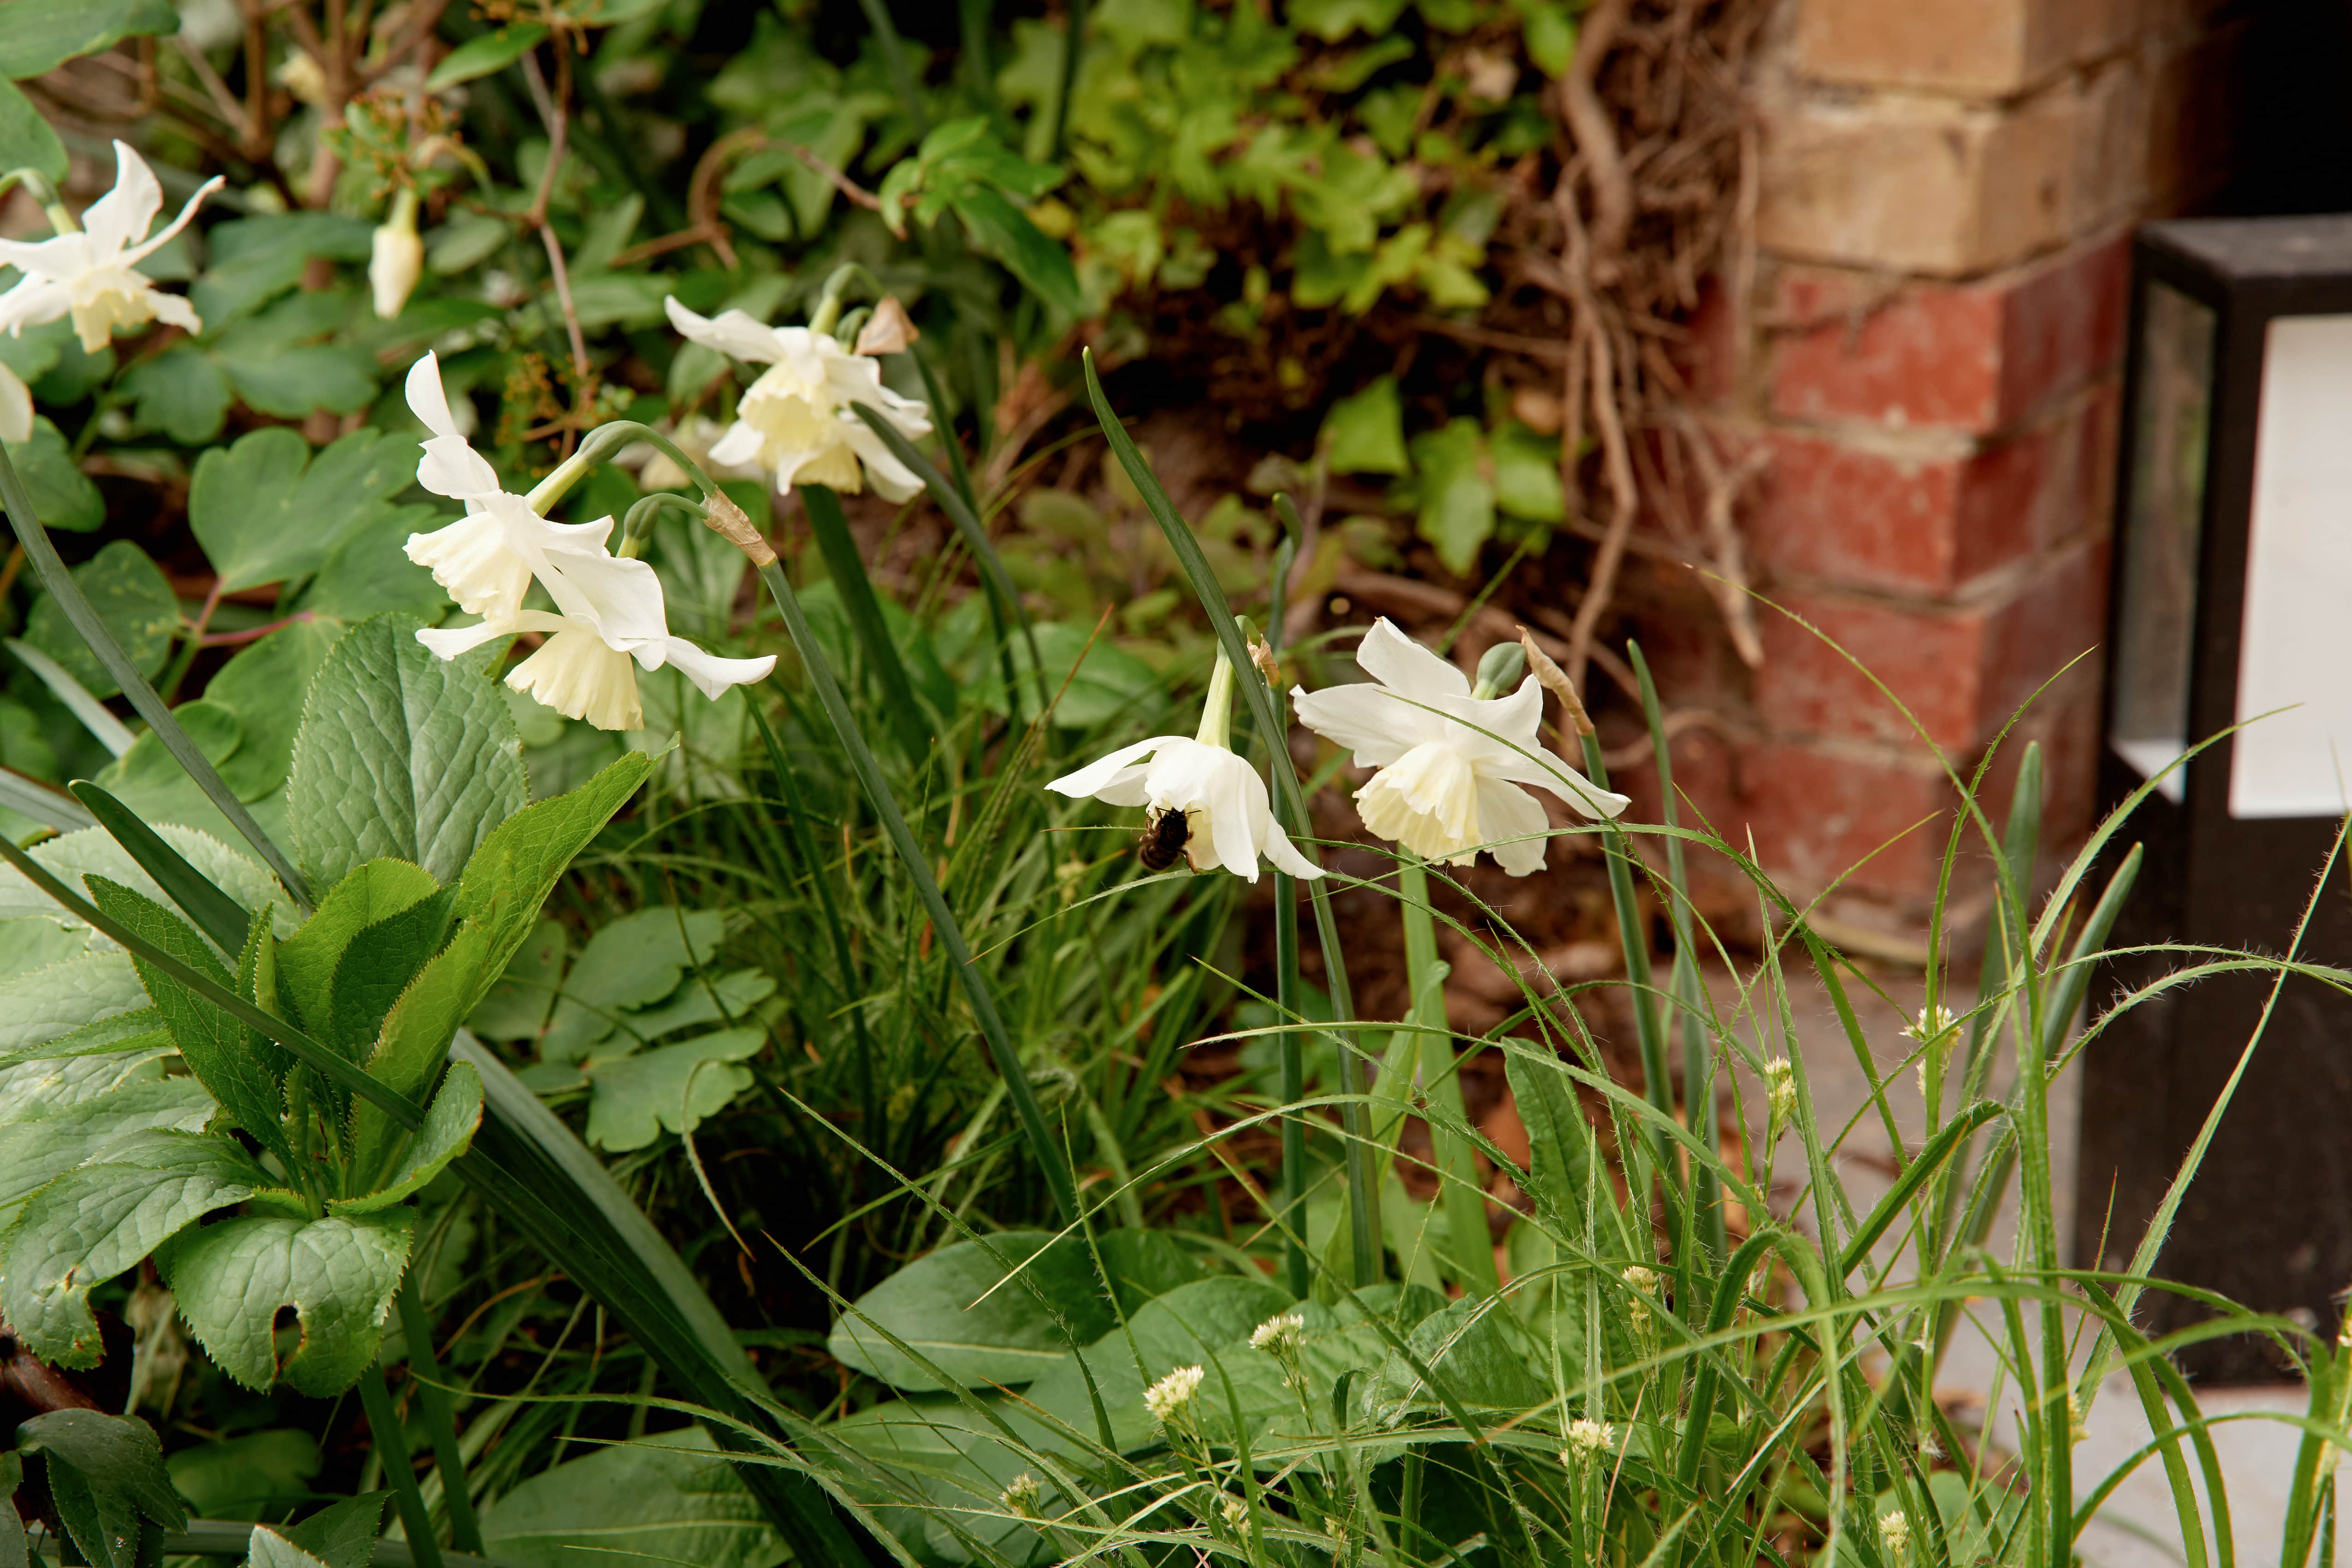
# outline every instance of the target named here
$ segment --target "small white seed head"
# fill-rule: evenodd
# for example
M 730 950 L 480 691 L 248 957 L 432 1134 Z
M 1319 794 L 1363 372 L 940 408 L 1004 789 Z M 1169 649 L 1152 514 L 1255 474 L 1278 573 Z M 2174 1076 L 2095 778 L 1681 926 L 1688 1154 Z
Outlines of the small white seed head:
M 1204 1368 L 1199 1364 L 1174 1370 L 1145 1391 L 1144 1401 L 1150 1413 L 1164 1425 L 1180 1418 L 1191 1405 L 1204 1376 Z
M 1883 1515 L 1879 1521 L 1881 1538 L 1887 1554 L 1900 1560 L 1906 1556 L 1910 1535 L 1910 1527 L 1906 1515 L 1900 1510 Z
M 1775 1120 L 1786 1121 L 1793 1115 L 1797 1102 L 1792 1064 L 1786 1058 L 1774 1058 L 1764 1062 L 1763 1071 L 1770 1114 Z
M 1939 1003 L 1931 1008 L 1923 1008 L 1913 1024 L 1905 1027 L 1902 1033 L 1924 1044 L 1936 1044 L 1954 1030 L 1958 1021 L 1951 1010 Z
M 1571 1465 L 1593 1458 L 1613 1447 L 1616 1438 L 1612 1424 L 1587 1418 L 1579 1418 L 1570 1423 L 1567 1434 L 1570 1447 L 1561 1454 L 1562 1463 Z
M 1246 1524 L 1250 1510 L 1246 1499 L 1237 1494 L 1225 1494 L 1220 1506 L 1223 1518 L 1228 1525 L 1238 1530 Z
M 1034 1474 L 1024 1471 L 1013 1479 L 1003 1489 L 1001 1500 L 1005 1509 L 1015 1516 L 1026 1519 L 1037 1517 L 1041 1486 Z
M 1299 1313 L 1282 1313 L 1270 1318 L 1253 1331 L 1249 1341 L 1254 1349 L 1279 1356 L 1295 1352 L 1303 1342 L 1304 1318 Z

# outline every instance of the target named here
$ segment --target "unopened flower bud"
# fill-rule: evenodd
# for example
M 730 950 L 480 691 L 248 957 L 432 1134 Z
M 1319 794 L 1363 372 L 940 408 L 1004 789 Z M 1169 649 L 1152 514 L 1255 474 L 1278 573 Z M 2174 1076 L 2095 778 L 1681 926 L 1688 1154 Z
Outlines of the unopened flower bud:
M 369 275 L 375 315 L 385 321 L 397 318 L 423 272 L 424 248 L 417 228 L 418 198 L 413 189 L 404 187 L 395 194 L 387 220 L 373 232 Z

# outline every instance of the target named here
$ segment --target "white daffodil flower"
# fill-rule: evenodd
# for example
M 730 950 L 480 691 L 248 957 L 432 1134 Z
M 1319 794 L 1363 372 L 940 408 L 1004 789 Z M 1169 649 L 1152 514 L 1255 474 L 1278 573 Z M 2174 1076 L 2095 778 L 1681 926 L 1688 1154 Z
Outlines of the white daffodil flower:
M 770 364 L 739 400 L 737 421 L 709 451 L 713 461 L 720 465 L 754 464 L 773 475 L 779 493 L 789 493 L 794 482 L 822 484 L 842 492 L 860 492 L 869 479 L 877 492 L 893 502 L 908 499 L 920 484 L 850 405 L 860 402 L 873 408 L 911 442 L 932 430 L 927 406 L 883 386 L 877 360 L 851 353 L 828 333 L 803 327 L 769 328 L 741 310 L 728 310 L 712 320 L 692 312 L 671 297 L 665 303 L 672 325 L 688 340 L 744 361 Z
M 159 291 L 135 267 L 187 226 L 205 198 L 225 183 L 218 175 L 199 188 L 171 224 L 150 237 L 147 232 L 163 207 L 163 195 L 157 177 L 135 151 L 119 140 L 113 143 L 119 163 L 116 185 L 81 214 L 82 230 L 61 232 L 41 241 L 0 240 L 0 262 L 16 267 L 23 278 L 0 299 L 0 325 L 15 335 L 24 328 L 69 317 L 85 353 L 93 353 L 107 346 L 116 327 L 134 327 L 157 319 L 194 332 L 202 331 L 202 321 L 185 298 Z
M 730 687 L 764 679 L 776 664 L 774 655 L 745 659 L 719 658 L 668 632 L 661 583 L 648 563 L 593 550 L 550 549 L 543 553 L 577 609 L 559 614 L 523 610 L 505 623 L 488 619 L 473 626 L 417 631 L 418 639 L 442 658 L 452 658 L 513 630 L 548 633 L 547 640 L 507 676 L 507 684 L 565 715 L 613 731 L 644 727 L 635 671 L 674 666 L 708 697 L 716 700 Z
M 1508 698 L 1477 699 L 1462 670 L 1407 637 L 1385 617 L 1377 620 L 1359 647 L 1358 663 L 1374 680 L 1313 692 L 1293 689 L 1299 721 L 1353 753 L 1356 764 L 1379 770 L 1355 795 L 1365 826 L 1428 860 L 1466 865 L 1483 847 L 1512 876 L 1528 875 L 1545 863 L 1549 824 L 1543 806 L 1521 785 L 1545 788 L 1587 816 L 1614 818 L 1630 805 L 1629 797 L 1600 789 L 1552 754 L 1538 738 L 1542 690 L 1532 674 Z
M 1289 876 L 1312 879 L 1324 873 L 1297 850 L 1273 815 L 1265 779 L 1225 744 L 1234 673 L 1221 651 L 1213 672 L 1197 737 L 1155 736 L 1121 748 L 1045 786 L 1073 798 L 1092 797 L 1118 806 L 1145 806 L 1155 825 L 1167 814 L 1181 814 L 1185 821 L 1184 853 L 1195 871 L 1221 867 L 1255 884 L 1261 857 Z
M 583 598 L 574 592 L 549 552 L 583 552 L 592 558 L 601 552 L 613 524 L 610 518 L 577 524 L 558 524 L 538 514 L 526 499 L 505 491 L 492 465 L 471 449 L 450 411 L 435 354 L 428 353 L 413 365 L 404 387 L 410 408 L 432 434 L 424 443 L 416 478 L 426 490 L 465 503 L 467 516 L 433 532 L 409 535 L 404 551 L 412 561 L 427 568 L 462 610 L 512 630 L 534 576 L 544 582 L 562 612 L 583 616 L 593 614 Z
M 14 444 L 29 440 L 33 429 L 34 405 L 27 384 L 5 363 L 0 363 L 0 442 Z

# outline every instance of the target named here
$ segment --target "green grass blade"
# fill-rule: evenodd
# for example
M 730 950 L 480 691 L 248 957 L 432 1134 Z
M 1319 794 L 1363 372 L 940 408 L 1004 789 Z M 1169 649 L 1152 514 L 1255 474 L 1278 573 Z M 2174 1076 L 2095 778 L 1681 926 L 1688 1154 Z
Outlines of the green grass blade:
M 894 87 L 919 138 L 929 131 L 929 124 L 902 39 L 895 26 L 885 0 L 861 0 L 861 5 L 878 44 Z
M 122 757 L 136 742 L 136 735 L 68 671 L 45 653 L 20 639 L 9 638 L 3 644 L 37 679 L 112 756 Z
M 0 767 L 0 807 L 15 811 L 62 834 L 95 826 L 97 821 L 74 798 L 12 770 Z
M 307 910 L 312 901 L 307 881 L 262 829 L 173 716 L 160 696 L 123 652 L 60 560 L 5 450 L 0 452 L 0 503 L 37 575 L 103 668 L 114 678 L 131 704 L 202 791 L 264 860 L 297 904 Z
M 104 828 L 195 925 L 226 952 L 235 954 L 243 951 L 251 927 L 248 913 L 211 882 L 135 814 L 96 784 L 78 780 L 68 787 Z
M 850 534 L 837 496 L 826 486 L 802 486 L 803 508 L 846 616 L 879 685 L 887 721 L 908 763 L 919 768 L 928 755 L 931 742 L 925 715 L 884 618 L 864 563 Z
M 401 1420 L 385 1386 L 382 1371 L 372 1363 L 362 1372 L 357 1387 L 373 1439 L 395 1500 L 406 1537 L 419 1568 L 444 1568 L 441 1551 L 421 1491 L 403 1431 Z
M 413 1269 L 403 1277 L 395 1296 L 410 1367 L 417 1384 L 417 1393 L 450 1521 L 451 1545 L 458 1551 L 478 1555 L 484 1550 L 454 1426 L 450 1394 L 441 1382 L 444 1374 L 433 1344 L 434 1323 L 423 1309 Z
M 1675 1110 L 1663 1027 L 1657 1013 L 1648 937 L 1643 924 L 1632 871 L 1633 848 L 1622 830 L 1609 823 L 1604 838 L 1609 883 L 1627 970 L 1627 994 L 1635 1016 L 1637 1040 L 1644 1075 L 1644 1090 L 1651 1105 L 1670 1119 Z M 1608 770 L 1594 734 L 1580 736 L 1586 774 L 1597 789 L 1608 789 Z M 1680 1170 L 1663 1134 L 1654 1133 L 1651 1156 L 1671 1196 Z
M 857 779 L 915 888 L 966 996 L 1033 1155 L 1041 1167 L 1066 1224 L 1076 1222 L 1080 1212 L 1074 1176 L 1058 1142 L 1050 1132 L 992 993 L 940 889 L 929 862 L 908 826 L 790 585 L 773 560 L 759 568 Z

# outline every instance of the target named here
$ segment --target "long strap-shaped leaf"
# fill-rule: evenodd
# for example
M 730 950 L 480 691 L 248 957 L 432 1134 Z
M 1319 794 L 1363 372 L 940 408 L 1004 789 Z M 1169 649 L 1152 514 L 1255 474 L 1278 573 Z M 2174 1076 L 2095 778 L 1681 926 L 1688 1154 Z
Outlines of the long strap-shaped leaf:
M 0 807 L 14 810 L 61 833 L 95 826 L 95 819 L 72 798 L 13 771 L 0 767 Z
M 99 661 L 116 680 L 130 701 L 197 785 L 268 866 L 298 904 L 308 910 L 313 900 L 306 880 L 258 825 L 171 713 L 163 700 L 125 653 L 77 584 L 55 550 L 4 449 L 0 451 L 0 505 L 37 575 Z
M 885 710 L 897 739 L 910 763 L 920 768 L 929 753 L 930 738 L 906 668 L 890 634 L 835 494 L 826 487 L 807 484 L 801 489 L 803 508 L 845 616 L 882 688 Z
M 1088 350 L 1083 359 L 1087 391 L 1106 439 L 1166 536 L 1236 675 L 1236 684 L 1270 756 L 1270 771 L 1295 823 L 1303 827 L 1311 821 L 1272 696 L 1244 645 L 1231 605 L 1190 527 L 1185 524 L 1107 400 Z M 1350 1232 L 1355 1283 L 1360 1286 L 1378 1281 L 1381 1264 L 1379 1194 L 1374 1180 L 1374 1155 L 1364 1098 L 1370 1089 L 1357 1053 L 1344 1047 L 1338 1053 L 1343 1090 L 1342 1124 L 1347 1144 Z M 1355 1009 L 1328 893 L 1319 878 L 1307 882 L 1335 1020 L 1353 1020 Z M 1301 852 L 1313 858 L 1312 845 L 1302 839 Z
M 1074 1177 L 1064 1152 L 1049 1131 L 986 978 L 975 965 L 970 947 L 863 734 L 791 585 L 772 558 L 759 569 L 861 785 L 907 871 L 962 987 L 1033 1154 L 1045 1175 L 1065 1222 L 1075 1225 L 1080 1213 Z
M 463 1179 L 589 1293 L 613 1311 L 689 1399 L 716 1414 L 709 1427 L 719 1445 L 766 1461 L 738 1466 L 739 1473 L 802 1562 L 857 1563 L 866 1561 L 815 1483 L 803 1473 L 774 1465 L 775 1451 L 744 1433 L 777 1431 L 744 1387 L 752 1381 L 723 1321 L 645 1216 L 610 1184 L 611 1179 L 565 1131 L 554 1137 L 538 1119 L 554 1120 L 494 1057 L 463 1047 L 456 1053 L 482 1071 L 487 1111 L 473 1149 L 452 1164 Z M 172 957 L 101 912 L 3 836 L 0 857 L 65 909 L 190 991 L 269 1037 L 331 1082 L 377 1105 L 404 1129 L 422 1123 L 423 1109 L 298 1028 Z

